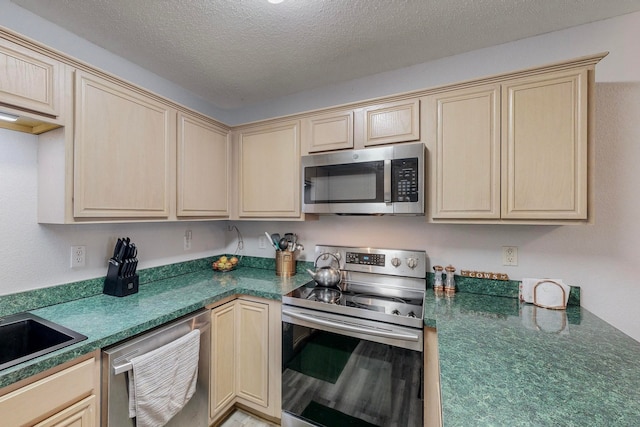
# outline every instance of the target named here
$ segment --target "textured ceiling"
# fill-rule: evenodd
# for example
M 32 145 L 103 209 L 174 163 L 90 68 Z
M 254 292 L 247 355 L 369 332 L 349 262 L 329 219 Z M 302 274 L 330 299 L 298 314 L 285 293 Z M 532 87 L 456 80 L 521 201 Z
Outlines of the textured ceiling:
M 219 108 L 233 109 L 294 93 L 429 61 L 440 58 L 640 10 L 640 0 L 297 0 L 287 0 L 275 6 L 262 0 L 12 0 L 18 5 L 201 96 Z

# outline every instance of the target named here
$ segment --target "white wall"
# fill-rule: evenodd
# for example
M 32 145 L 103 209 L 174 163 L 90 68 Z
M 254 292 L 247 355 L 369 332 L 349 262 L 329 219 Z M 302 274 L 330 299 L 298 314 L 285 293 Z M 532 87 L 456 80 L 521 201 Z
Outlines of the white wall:
M 106 274 L 107 262 L 112 253 L 116 238 L 129 236 L 139 248 L 139 269 L 213 255 L 224 249 L 226 237 L 226 223 L 194 222 L 160 224 L 44 225 L 37 223 L 37 136 L 0 129 L 0 237 L 0 295 L 103 276 Z M 85 245 L 87 250 L 86 267 L 75 269 L 70 269 L 70 249 L 71 245 Z M 184 251 L 183 236 L 187 229 L 192 230 L 192 245 L 190 251 Z
M 640 322 L 637 314 L 640 301 L 640 259 L 636 244 L 640 235 L 640 202 L 636 185 L 640 180 L 640 124 L 640 59 L 635 41 L 640 40 L 640 13 L 629 15 L 440 60 L 343 84 L 291 96 L 270 103 L 233 112 L 233 122 L 237 123 L 436 85 L 545 63 L 608 50 L 611 54 L 597 66 L 596 107 L 596 218 L 594 226 L 508 226 L 427 224 L 422 217 L 323 217 L 317 221 L 303 223 L 236 222 L 246 241 L 245 254 L 273 257 L 273 250 L 257 248 L 258 237 L 265 232 L 298 232 L 307 249 L 302 255 L 312 261 L 313 246 L 318 243 L 415 248 L 425 248 L 432 264 L 452 264 L 458 268 L 506 272 L 515 280 L 530 276 L 555 276 L 582 287 L 583 306 L 640 341 Z M 0 294 L 30 289 L 104 275 L 107 260 L 115 237 L 129 235 L 140 247 L 141 268 L 204 256 L 235 248 L 235 233 L 227 231 L 225 223 L 144 224 L 51 226 L 36 224 L 36 137 L 0 130 L 0 260 Z M 146 86 L 161 93 L 179 92 L 176 87 L 71 35 L 29 14 L 6 0 L 0 0 L 0 23 L 111 71 L 122 68 L 133 82 L 147 78 L 157 87 Z M 76 270 L 68 268 L 69 248 L 73 244 L 85 244 L 88 251 L 87 268 Z M 519 246 L 519 267 L 502 267 L 500 254 L 502 245 Z M 182 236 L 187 228 L 193 229 L 193 249 L 186 253 L 182 247 Z M 181 103 L 196 106 L 200 101 L 187 92 L 180 92 Z

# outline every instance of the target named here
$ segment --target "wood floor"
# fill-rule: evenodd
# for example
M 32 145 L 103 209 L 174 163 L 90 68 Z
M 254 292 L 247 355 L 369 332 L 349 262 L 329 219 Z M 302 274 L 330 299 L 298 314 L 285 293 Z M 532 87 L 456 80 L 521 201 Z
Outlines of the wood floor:
M 222 427 L 277 427 L 277 425 L 255 417 L 244 411 L 237 409 L 219 426 Z

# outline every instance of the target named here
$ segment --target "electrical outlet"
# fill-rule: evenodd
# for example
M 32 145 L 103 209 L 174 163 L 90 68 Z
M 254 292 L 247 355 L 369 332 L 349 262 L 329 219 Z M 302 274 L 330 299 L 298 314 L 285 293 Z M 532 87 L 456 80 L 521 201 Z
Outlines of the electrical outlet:
M 518 266 L 518 247 L 512 246 L 503 246 L 502 249 L 503 266 Z
M 187 230 L 185 233 L 184 238 L 184 250 L 190 250 L 191 248 L 192 236 L 192 232 L 191 230 Z
M 71 246 L 71 250 L 70 267 L 73 268 L 85 267 L 86 247 L 84 246 Z
M 258 248 L 261 249 L 266 249 L 266 239 L 264 235 L 263 236 L 259 236 L 258 241 Z

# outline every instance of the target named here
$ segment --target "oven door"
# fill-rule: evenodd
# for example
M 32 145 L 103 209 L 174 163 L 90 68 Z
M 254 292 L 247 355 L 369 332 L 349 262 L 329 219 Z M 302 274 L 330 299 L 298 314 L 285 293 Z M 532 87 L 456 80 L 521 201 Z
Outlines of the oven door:
M 288 306 L 283 306 L 282 317 L 283 321 L 282 426 L 321 426 L 332 427 L 345 425 L 362 426 L 400 426 L 417 427 L 423 425 L 423 341 L 422 330 L 392 325 Z

